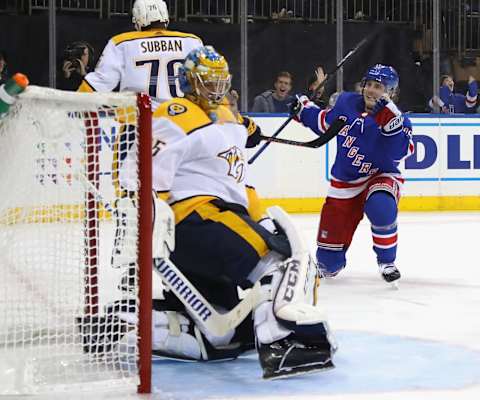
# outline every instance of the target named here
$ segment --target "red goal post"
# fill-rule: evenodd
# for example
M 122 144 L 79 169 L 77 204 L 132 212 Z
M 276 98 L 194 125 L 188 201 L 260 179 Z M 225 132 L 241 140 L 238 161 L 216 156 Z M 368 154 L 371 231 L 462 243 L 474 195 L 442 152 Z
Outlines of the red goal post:
M 6 190 L 0 202 L 0 263 L 3 272 L 0 281 L 0 394 L 48 393 L 53 391 L 90 390 L 110 388 L 116 391 L 125 388 L 143 393 L 150 392 L 151 382 L 152 230 L 152 212 L 151 107 L 149 96 L 130 93 L 75 93 L 31 86 L 24 92 L 5 118 L 0 121 L 0 176 Z M 121 221 L 122 240 L 133 258 L 123 265 L 112 263 L 118 234 L 117 221 Z M 122 169 L 129 168 L 128 175 L 134 178 L 130 189 L 122 186 L 119 179 Z M 121 203 L 117 200 L 128 195 L 132 201 Z M 128 156 L 131 161 L 125 168 L 123 160 Z

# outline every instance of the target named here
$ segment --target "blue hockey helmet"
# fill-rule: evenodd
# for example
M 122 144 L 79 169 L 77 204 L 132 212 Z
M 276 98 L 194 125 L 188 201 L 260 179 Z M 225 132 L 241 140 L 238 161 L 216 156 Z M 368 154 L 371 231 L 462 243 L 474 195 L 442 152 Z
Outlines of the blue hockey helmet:
M 391 94 L 395 92 L 398 86 L 399 82 L 399 77 L 397 71 L 392 67 L 381 64 L 377 64 L 369 68 L 366 74 L 363 79 L 364 83 L 372 80 L 383 84 L 387 93 Z

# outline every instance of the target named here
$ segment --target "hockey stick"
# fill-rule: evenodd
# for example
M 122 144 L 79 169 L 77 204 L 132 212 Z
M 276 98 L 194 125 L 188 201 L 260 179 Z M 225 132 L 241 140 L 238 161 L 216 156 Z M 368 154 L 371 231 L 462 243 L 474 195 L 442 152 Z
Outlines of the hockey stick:
M 261 136 L 261 138 L 267 142 L 271 142 L 302 147 L 311 148 L 318 148 L 322 146 L 328 142 L 339 133 L 342 128 L 347 124 L 344 120 L 337 119 L 330 126 L 325 133 L 320 136 L 316 139 L 307 142 L 303 142 L 294 140 L 278 138 L 276 137 Z
M 378 32 L 378 29 L 371 34 L 360 41 L 353 49 L 348 52 L 336 66 L 332 72 L 327 73 L 327 78 L 323 81 L 320 84 L 312 93 L 308 98 L 312 98 L 319 90 L 325 86 L 327 82 L 331 79 L 350 57 L 355 54 L 358 50 L 373 38 Z M 274 133 L 267 142 L 263 144 L 257 152 L 248 160 L 248 164 L 252 164 L 266 149 L 272 142 L 278 142 L 272 138 L 276 138 L 291 121 L 294 117 L 292 114 Z M 333 135 L 329 140 L 333 138 Z
M 251 288 L 246 296 L 229 312 L 222 314 L 217 311 L 198 291 L 169 259 L 161 258 L 155 258 L 153 261 L 153 268 L 159 274 L 162 281 L 176 296 L 184 305 L 188 312 L 203 329 L 217 336 L 223 336 L 236 327 L 242 322 L 259 302 L 261 298 L 260 289 L 260 283 L 258 282 Z M 73 176 L 83 185 L 85 189 L 95 197 L 96 201 L 103 203 L 105 208 L 109 211 L 113 213 L 114 209 L 109 202 L 105 200 L 99 190 L 81 173 L 77 173 Z
M 260 285 L 258 280 L 248 293 L 233 309 L 226 313 L 219 313 L 214 308 L 198 291 L 188 280 L 175 265 L 171 260 L 162 258 L 156 258 L 153 263 L 154 269 L 160 276 L 165 285 L 169 288 L 184 305 L 194 319 L 196 323 L 202 327 L 204 332 L 206 331 L 216 336 L 223 336 L 236 327 L 241 323 L 261 300 Z

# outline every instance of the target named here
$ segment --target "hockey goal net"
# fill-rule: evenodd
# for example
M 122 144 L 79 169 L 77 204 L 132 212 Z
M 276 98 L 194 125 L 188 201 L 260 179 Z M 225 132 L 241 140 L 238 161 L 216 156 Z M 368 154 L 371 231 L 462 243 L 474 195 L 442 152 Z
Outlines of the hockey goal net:
M 27 89 L 0 124 L 0 180 L 4 188 L 0 199 L 0 394 L 35 393 L 127 387 L 148 393 L 150 385 L 151 301 L 151 114 L 149 97 L 126 93 L 99 94 L 73 93 L 31 86 Z M 136 180 L 132 186 L 140 189 L 127 192 L 119 185 L 118 176 L 126 152 L 134 152 L 136 163 L 129 163 L 129 176 Z M 125 266 L 112 265 L 112 256 L 115 252 L 115 241 L 121 239 L 136 257 Z M 123 213 L 120 239 L 117 234 L 114 212 Z M 117 202 L 123 196 L 131 196 L 132 202 Z M 119 209 L 118 204 L 132 209 Z

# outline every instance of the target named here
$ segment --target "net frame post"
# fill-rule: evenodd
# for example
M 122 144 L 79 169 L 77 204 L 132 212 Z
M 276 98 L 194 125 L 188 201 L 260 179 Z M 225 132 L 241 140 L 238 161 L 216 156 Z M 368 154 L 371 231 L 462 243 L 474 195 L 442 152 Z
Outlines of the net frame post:
M 152 336 L 152 240 L 153 223 L 152 194 L 152 117 L 151 100 L 149 96 L 143 93 L 137 95 L 137 105 L 139 113 L 138 122 L 138 133 L 139 189 L 139 234 L 138 239 L 139 291 L 139 302 L 140 306 L 139 313 L 138 342 L 139 356 L 138 367 L 140 382 L 137 388 L 138 393 L 151 393 L 151 358 Z
M 99 262 L 98 258 L 99 234 L 99 203 L 96 197 L 91 192 L 87 192 L 85 202 L 85 243 L 86 247 L 85 278 L 85 314 L 92 317 L 98 315 L 98 266 Z M 86 136 L 85 140 L 86 166 L 86 177 L 96 190 L 99 190 L 99 183 L 100 163 L 99 159 L 100 147 L 100 130 L 97 112 L 85 112 L 85 118 Z

